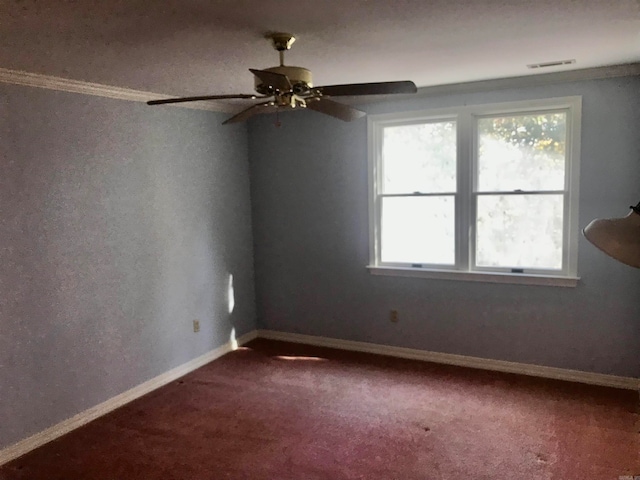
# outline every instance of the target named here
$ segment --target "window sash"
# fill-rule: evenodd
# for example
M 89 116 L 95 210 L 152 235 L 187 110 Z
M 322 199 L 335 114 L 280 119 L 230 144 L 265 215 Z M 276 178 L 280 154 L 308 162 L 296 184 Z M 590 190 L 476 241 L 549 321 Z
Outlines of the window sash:
M 472 223 L 470 224 L 469 247 L 469 271 L 488 272 L 495 272 L 519 274 L 525 273 L 558 275 L 566 271 L 568 256 L 568 243 L 567 228 L 568 216 L 566 212 L 566 208 L 568 192 L 561 190 L 553 191 L 517 191 L 473 192 L 473 201 L 471 207 L 471 213 Z M 477 235 L 478 225 L 478 199 L 484 196 L 488 197 L 495 196 L 531 196 L 529 195 L 542 196 L 562 196 L 563 214 L 562 231 L 560 232 L 562 236 L 561 263 L 560 268 L 546 268 L 529 266 L 525 267 L 511 266 L 486 266 L 478 265 L 477 261 L 478 247 L 478 239 Z
M 433 118 L 400 122 L 396 122 L 392 124 L 385 125 L 380 131 L 380 149 L 378 165 L 377 188 L 377 193 L 386 195 L 403 194 L 412 194 L 416 193 L 425 194 L 447 194 L 448 190 L 410 190 L 402 191 L 386 192 L 385 187 L 385 168 L 387 167 L 384 155 L 384 128 L 408 127 L 426 125 L 432 125 L 442 123 L 456 123 L 457 119 L 454 115 L 446 118 Z M 456 161 L 456 180 L 458 174 L 457 170 L 458 164 Z M 456 135 L 459 133 L 456 127 Z
M 417 260 L 413 262 L 383 261 L 382 256 L 383 234 L 382 230 L 383 222 L 383 202 L 385 198 L 452 198 L 454 203 L 454 237 L 457 233 L 457 228 L 455 214 L 458 201 L 456 192 L 448 192 L 450 193 L 408 194 L 379 194 L 377 200 L 378 206 L 377 210 L 378 218 L 377 225 L 380 227 L 377 229 L 378 265 L 418 268 L 445 269 L 445 270 L 458 268 L 457 257 L 457 252 L 454 244 L 454 260 L 453 264 L 443 263 L 422 263 Z
M 565 141 L 564 183 L 563 190 L 568 191 L 571 186 L 571 159 L 570 155 L 571 151 L 571 136 L 572 128 L 571 107 L 559 106 L 554 108 L 517 110 L 508 110 L 501 112 L 494 112 L 490 114 L 477 114 L 471 113 L 472 122 L 470 126 L 472 139 L 472 149 L 467 160 L 471 163 L 472 181 L 473 192 L 489 192 L 489 190 L 481 190 L 479 187 L 479 173 L 478 169 L 480 164 L 479 153 L 479 120 L 490 118 L 498 118 L 516 116 L 533 116 L 562 113 L 565 113 L 565 128 L 566 130 Z M 532 189 L 527 191 L 550 191 L 558 189 L 540 190 L 536 190 Z

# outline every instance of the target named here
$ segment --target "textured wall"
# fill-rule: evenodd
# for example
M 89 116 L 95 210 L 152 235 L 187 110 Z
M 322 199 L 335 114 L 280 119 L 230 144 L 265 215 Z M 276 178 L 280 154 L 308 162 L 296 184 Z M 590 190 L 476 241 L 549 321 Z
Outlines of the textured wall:
M 366 120 L 348 124 L 310 112 L 281 115 L 282 128 L 275 128 L 270 117 L 257 118 L 249 128 L 258 323 L 264 328 L 459 354 L 629 376 L 640 377 L 640 271 L 612 261 L 581 237 L 579 248 L 579 273 L 582 279 L 577 288 L 505 285 L 412 278 L 371 276 L 368 272 L 368 212 Z M 583 95 L 580 221 L 582 227 L 595 217 L 627 215 L 627 206 L 640 200 L 640 101 L 640 78 L 634 77 L 531 88 L 434 97 L 365 107 L 371 113 L 434 108 L 458 105 L 577 95 Z M 399 310 L 399 324 L 389 323 L 389 309 Z
M 221 127 L 224 115 L 169 107 L 152 108 L 142 104 L 0 84 L 0 448 L 28 436 L 198 356 L 228 341 L 233 328 L 238 335 L 255 329 L 255 312 L 246 127 Z M 234 279 L 235 307 L 229 314 L 228 287 L 230 274 Z M 193 319 L 201 320 L 201 332 L 195 335 L 192 330 Z

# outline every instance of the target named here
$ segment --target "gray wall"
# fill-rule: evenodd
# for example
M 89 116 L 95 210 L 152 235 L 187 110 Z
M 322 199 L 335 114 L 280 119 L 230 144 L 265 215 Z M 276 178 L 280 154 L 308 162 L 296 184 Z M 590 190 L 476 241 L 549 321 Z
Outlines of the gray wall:
M 579 273 L 582 279 L 577 288 L 505 285 L 412 278 L 370 276 L 365 267 L 368 262 L 368 216 L 366 120 L 347 124 L 310 111 L 281 115 L 282 127 L 274 127 L 272 118 L 265 116 L 252 121 L 249 133 L 258 322 L 262 328 L 489 358 L 636 377 L 640 377 L 640 271 L 611 260 L 581 238 L 579 248 Z M 592 218 L 627 215 L 627 206 L 640 200 L 640 78 L 631 77 L 530 88 L 431 97 L 365 107 L 369 113 L 375 113 L 575 95 L 583 95 L 580 225 L 585 226 Z M 399 324 L 389 323 L 389 309 L 399 310 Z
M 256 329 L 246 127 L 221 127 L 224 114 L 163 107 L 15 86 L 0 86 L 0 449 L 228 342 L 233 328 L 238 335 Z M 229 274 L 234 278 L 235 307 L 230 315 L 227 296 Z M 193 319 L 201 320 L 201 333 L 192 333 Z

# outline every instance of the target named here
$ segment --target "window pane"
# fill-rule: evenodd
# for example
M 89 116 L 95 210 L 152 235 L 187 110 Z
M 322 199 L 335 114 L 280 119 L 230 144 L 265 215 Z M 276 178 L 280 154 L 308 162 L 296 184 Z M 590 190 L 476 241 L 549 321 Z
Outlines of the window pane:
M 476 245 L 476 265 L 486 267 L 505 267 L 551 269 L 562 269 L 563 231 L 563 195 L 548 194 L 550 195 L 478 195 Z
M 384 193 L 412 193 L 416 192 L 429 193 L 456 192 L 456 123 L 452 121 L 442 122 L 390 127 L 384 128 L 383 133 L 382 189 Z
M 454 197 L 450 196 L 436 197 L 386 197 L 382 199 L 381 262 L 388 262 L 453 265 L 455 261 L 455 236 L 454 232 L 455 204 Z
M 566 130 L 566 113 L 549 113 L 504 117 L 478 118 L 478 191 L 553 190 L 564 190 Z

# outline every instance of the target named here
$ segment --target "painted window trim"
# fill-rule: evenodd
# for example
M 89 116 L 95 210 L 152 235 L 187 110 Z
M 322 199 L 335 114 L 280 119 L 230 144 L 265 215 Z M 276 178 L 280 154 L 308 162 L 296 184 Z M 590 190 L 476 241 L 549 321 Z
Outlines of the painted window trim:
M 368 116 L 368 174 L 369 196 L 369 233 L 370 255 L 368 268 L 371 274 L 497 283 L 575 287 L 578 282 L 578 241 L 579 237 L 578 214 L 582 96 L 566 97 L 486 104 L 482 104 L 408 112 L 374 115 Z M 523 113 L 567 109 L 567 169 L 565 181 L 565 216 L 563 252 L 563 267 L 562 271 L 548 270 L 533 270 L 522 273 L 512 272 L 508 269 L 471 268 L 469 241 L 461 243 L 456 238 L 456 264 L 450 268 L 436 265 L 423 265 L 413 269 L 412 265 L 383 263 L 379 261 L 379 216 L 377 184 L 379 160 L 381 156 L 381 135 L 384 127 L 427 121 L 455 119 L 459 125 L 457 142 L 459 167 L 462 159 L 466 167 L 474 166 L 476 160 L 471 158 L 475 144 L 473 123 L 478 116 Z M 457 209 L 457 232 L 471 224 L 469 218 L 472 177 L 471 167 L 458 172 L 458 183 L 466 186 L 466 190 L 458 192 L 468 204 L 461 215 Z
M 510 284 L 549 286 L 570 287 L 576 287 L 580 279 L 580 277 L 525 274 L 518 274 L 491 272 L 423 269 L 400 267 L 378 266 L 367 266 L 367 268 L 372 275 L 393 276 L 448 280 Z

